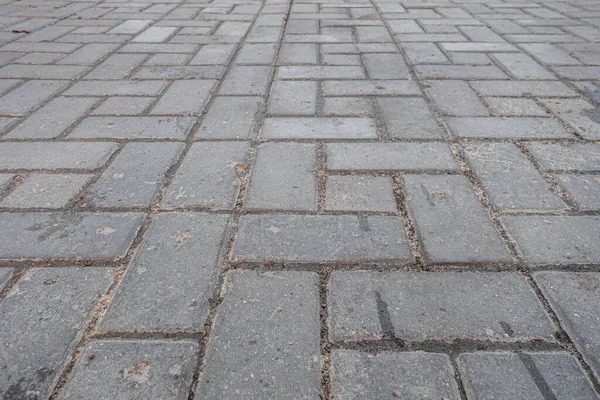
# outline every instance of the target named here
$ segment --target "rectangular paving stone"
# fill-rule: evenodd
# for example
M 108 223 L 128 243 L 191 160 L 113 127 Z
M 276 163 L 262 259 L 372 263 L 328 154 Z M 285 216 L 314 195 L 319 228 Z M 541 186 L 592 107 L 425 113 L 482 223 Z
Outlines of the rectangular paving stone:
M 70 200 L 81 191 L 83 187 L 90 179 L 92 175 L 82 174 L 33 174 L 22 184 L 18 186 L 0 202 L 0 207 L 19 208 L 31 208 L 35 207 L 52 208 L 61 208 L 67 205 Z
M 261 137 L 267 139 L 297 138 L 303 139 L 375 139 L 378 137 L 374 120 L 370 118 L 328 118 L 321 117 L 317 118 L 265 118 L 261 134 Z
M 98 398 L 134 398 L 140 396 L 144 398 L 154 398 L 183 400 L 187 398 L 198 356 L 198 346 L 195 342 L 180 340 L 175 341 L 159 340 L 94 340 L 87 344 L 76 364 L 69 379 L 60 394 L 59 399 L 77 399 L 89 397 Z
M 410 72 L 401 54 L 374 53 L 363 55 L 364 64 L 368 74 L 371 79 L 410 79 L 411 77 Z
M 565 209 L 566 205 L 551 189 L 550 185 L 540 174 L 521 151 L 514 145 L 510 143 L 469 143 L 464 148 L 467 160 L 491 201 L 497 208 L 512 210 L 556 210 Z
M 323 81 L 323 96 L 357 96 L 374 95 L 378 96 L 393 95 L 413 95 L 417 96 L 421 94 L 419 89 L 416 83 L 410 80 L 384 80 L 374 81 L 365 80 L 361 81 Z
M 59 97 L 51 101 L 37 111 L 22 123 L 18 125 L 7 134 L 3 138 L 19 138 L 46 139 L 58 137 L 94 106 L 98 103 L 99 99 L 89 98 L 67 98 Z
M 236 64 L 259 64 L 270 65 L 272 64 L 278 47 L 277 44 L 271 43 L 264 44 L 262 43 L 248 43 L 243 45 L 235 61 Z
M 350 66 L 281 66 L 277 68 L 277 73 L 276 75 L 278 79 L 365 79 L 366 77 L 362 67 Z
M 239 139 L 245 139 L 249 137 L 253 131 L 255 120 L 255 116 L 262 103 L 261 97 L 236 97 L 216 97 L 209 110 L 206 114 L 199 129 L 196 133 L 196 138 L 216 138 Z
M 331 364 L 331 399 L 379 399 L 396 397 L 409 399 L 428 398 L 435 398 L 451 400 L 456 400 L 460 398 L 451 363 L 448 355 L 422 352 L 403 352 L 399 353 L 385 352 L 373 354 L 350 350 L 333 350 Z
M 549 99 L 540 101 L 551 111 L 562 119 L 582 137 L 588 140 L 600 140 L 600 113 L 595 105 L 581 99 Z
M 164 41 L 172 35 L 177 29 L 176 27 L 150 27 L 130 41 L 133 42 L 159 43 Z
M 106 316 L 101 323 L 99 330 L 103 332 L 197 332 L 202 331 L 207 316 L 214 289 L 218 283 L 220 252 L 228 224 L 229 216 L 224 214 L 212 214 L 189 212 L 169 212 L 156 215 L 132 263 L 128 268 L 121 284 Z
M 553 179 L 566 189 L 572 199 L 574 199 L 580 206 L 583 210 L 600 210 L 600 176 L 596 175 L 555 175 Z
M 56 64 L 92 65 L 104 58 L 118 48 L 119 44 L 107 43 L 91 43 L 83 46 L 56 62 Z
M 322 98 L 322 114 L 326 116 L 367 116 L 371 117 L 375 115 L 373 104 L 370 98 L 352 97 L 330 97 L 326 98 Z
M 206 350 L 206 365 L 195 392 L 202 398 L 227 398 L 240 399 L 252 397 L 258 399 L 282 398 L 321 399 L 319 349 L 320 332 L 318 274 L 312 272 L 296 271 L 263 273 L 252 271 L 232 271 L 227 277 L 223 302 L 219 307 Z
M 281 46 L 278 58 L 278 65 L 305 64 L 317 64 L 318 56 L 318 52 L 317 45 L 309 43 L 305 44 L 295 43 L 286 43 Z M 292 22 L 291 20 L 288 25 Z
M 202 46 L 202 47 L 190 62 L 189 65 L 227 65 L 229 62 L 237 46 L 234 44 L 210 44 Z
M 81 81 L 76 83 L 67 90 L 63 95 L 72 96 L 155 96 L 160 94 L 167 85 L 167 82 L 157 81 L 137 81 L 115 80 L 109 81 Z
M 326 183 L 326 190 L 325 209 L 336 211 L 363 211 L 386 212 L 395 212 L 397 211 L 391 178 L 382 176 L 344 176 L 328 175 Z
M 444 143 L 429 142 L 427 143 L 329 143 L 324 146 L 327 154 L 327 169 L 332 170 L 413 170 L 417 171 L 440 170 L 459 170 L 458 165 L 448 145 Z
M 176 174 L 163 200 L 164 205 L 179 206 L 201 206 L 228 209 L 234 208 L 242 177 L 246 170 L 245 159 L 248 146 L 247 142 L 198 142 L 193 144 Z
M 4 142 L 0 147 L 0 169 L 94 169 L 102 166 L 116 149 L 116 144 L 108 142 L 89 142 L 85 143 L 69 142 Z
M 201 113 L 209 98 L 212 90 L 219 81 L 213 80 L 176 80 L 167 90 L 149 114 L 178 115 L 189 115 Z
M 219 93 L 226 95 L 262 95 L 266 93 L 269 82 L 271 71 L 271 67 L 265 66 L 233 66 L 222 85 Z
M 317 82 L 311 81 L 275 81 L 272 86 L 269 103 L 267 110 L 267 114 L 278 115 L 312 115 L 316 114 Z
M 435 103 L 440 111 L 448 115 L 465 116 L 484 116 L 488 115 L 488 111 L 475 93 L 465 81 L 448 81 L 430 81 L 426 83 L 426 91 Z
M 558 144 L 550 143 L 531 143 L 526 145 L 527 150 L 533 155 L 542 170 L 567 171 L 600 171 L 600 145 L 584 143 Z
M 224 67 L 210 65 L 206 66 L 200 65 L 189 65 L 177 66 L 144 66 L 137 71 L 132 78 L 141 80 L 148 79 L 156 79 L 161 80 L 168 79 L 172 80 L 193 79 L 220 79 L 224 71 Z
M 379 104 L 386 127 L 387 135 L 392 138 L 411 139 L 441 139 L 442 137 L 436 119 L 430 111 L 425 101 L 421 98 L 386 98 L 377 100 Z
M 416 228 L 424 248 L 424 254 L 427 260 L 434 263 L 511 262 L 511 257 L 501 237 L 475 194 L 475 190 L 464 176 L 443 175 L 439 176 L 425 175 L 404 175 L 405 193 L 409 214 L 415 222 Z
M 101 206 L 149 206 L 163 184 L 165 172 L 174 164 L 184 147 L 182 143 L 128 143 L 122 150 L 99 179 L 89 190 L 84 199 L 86 205 Z
M 70 134 L 68 138 L 86 138 L 141 139 L 161 139 L 184 140 L 190 131 L 195 121 L 195 118 L 189 117 L 151 117 L 147 116 L 139 117 L 106 117 L 89 117 L 83 120 Z
M 550 215 L 546 216 L 530 215 L 528 216 L 503 216 L 501 220 L 509 235 L 517 244 L 517 248 L 526 262 L 536 264 L 575 264 L 596 263 L 600 262 L 600 248 L 597 244 L 600 239 L 600 216 L 572 216 Z
M 114 272 L 113 268 L 95 267 L 58 267 L 56 268 L 37 268 L 27 271 L 25 275 L 8 294 L 0 306 L 0 313 L 3 323 L 0 335 L 3 345 L 3 355 L 0 359 L 0 396 L 6 399 L 49 398 L 62 370 L 74 351 L 91 317 L 92 312 L 96 304 L 112 282 Z
M 105 115 L 128 116 L 140 115 L 156 100 L 152 97 L 109 97 L 98 107 L 92 111 L 91 115 Z
M 533 290 L 519 274 L 511 272 L 391 272 L 340 271 L 332 273 L 329 285 L 329 337 L 333 342 L 346 341 L 378 340 L 396 338 L 412 342 L 435 340 L 450 342 L 461 339 L 512 342 L 531 340 L 544 340 L 553 341 L 553 328 L 550 318 L 546 315 Z
M 524 43 L 519 46 L 530 54 L 538 59 L 543 63 L 547 65 L 581 65 L 581 62 L 571 56 L 567 53 L 556 46 L 549 43 Z
M 107 33 L 112 34 L 136 34 L 140 31 L 144 29 L 153 22 L 150 20 L 127 20 L 117 26 Z
M 32 80 L 30 80 L 9 93 L 3 95 L 0 99 L 0 115 L 6 115 L 17 116 L 26 114 L 63 89 L 68 85 L 68 81 Z
M 253 169 L 245 205 L 248 209 L 272 209 L 317 210 L 317 185 L 315 172 L 317 151 L 316 145 L 312 144 L 286 143 L 264 143 L 258 149 Z
M 69 65 L 24 65 L 13 64 L 0 68 L 0 78 L 21 78 L 44 79 L 76 79 L 89 69 L 89 66 Z
M 534 279 L 549 302 L 565 330 L 570 336 L 586 362 L 591 366 L 596 379 L 600 376 L 600 342 L 597 329 L 597 320 L 600 309 L 599 297 L 600 291 L 600 277 L 598 273 L 592 272 L 570 272 L 548 271 L 534 273 Z
M 573 137 L 562 125 L 552 118 L 547 118 L 527 117 L 523 118 L 499 117 L 484 117 L 480 118 L 476 117 L 470 118 L 449 118 L 447 121 L 448 126 L 454 135 L 462 138 L 505 138 L 528 139 L 552 139 L 571 138 Z
M 248 215 L 242 216 L 234 246 L 233 257 L 241 261 L 256 262 L 350 262 L 373 261 L 408 261 L 412 258 L 404 231 L 404 224 L 401 218 L 390 216 L 324 215 L 297 215 L 269 214 L 267 215 Z
M 85 77 L 85 79 L 92 79 L 101 80 L 106 79 L 110 80 L 117 79 L 122 79 L 126 77 L 147 58 L 147 54 L 113 54 L 102 62 L 101 64 L 97 66 L 89 73 Z
M 415 70 L 418 76 L 422 79 L 499 79 L 506 78 L 505 74 L 502 70 L 495 66 L 483 66 L 477 65 L 473 66 L 467 65 L 419 65 L 415 66 Z
M 432 340 L 447 342 L 464 339 L 504 342 L 515 342 L 533 340 L 553 341 L 554 328 L 530 286 L 519 274 L 512 272 L 396 272 L 338 271 L 332 273 L 329 285 L 329 335 L 331 341 L 355 341 L 397 338 L 410 342 L 418 342 Z
M 0 241 L 0 259 L 25 259 L 48 258 L 73 259 L 86 258 L 115 259 L 123 256 L 131 244 L 141 224 L 143 213 L 123 213 L 0 213 L 0 223 L 6 234 Z M 35 242 L 35 246 L 30 245 Z
M 561 82 L 555 81 L 534 81 L 512 80 L 510 81 L 471 81 L 470 84 L 476 91 L 485 96 L 500 96 L 519 97 L 523 96 L 540 97 L 575 97 L 579 94 Z
M 463 380 L 466 394 L 470 398 L 523 398 L 539 400 L 552 399 L 577 399 L 581 400 L 594 398 L 597 396 L 591 384 L 576 358 L 565 352 L 548 353 L 544 352 L 522 352 L 516 353 L 500 352 L 461 353 L 457 361 Z
M 444 51 L 451 52 L 453 51 L 458 52 L 482 52 L 486 53 L 495 52 L 515 52 L 519 50 L 513 45 L 508 43 L 501 43 L 485 42 L 459 42 L 441 43 L 440 46 Z
M 485 98 L 485 100 L 491 110 L 493 115 L 502 116 L 548 116 L 548 113 L 543 109 L 532 99 L 520 98 L 492 97 Z
M 555 76 L 539 64 L 532 58 L 526 54 L 512 53 L 495 53 L 490 55 L 506 69 L 514 78 L 526 80 L 529 79 L 538 79 L 549 80 L 556 79 Z
M 405 52 L 410 63 L 413 64 L 435 64 L 440 63 L 445 64 L 450 62 L 434 43 L 402 43 L 401 45 Z

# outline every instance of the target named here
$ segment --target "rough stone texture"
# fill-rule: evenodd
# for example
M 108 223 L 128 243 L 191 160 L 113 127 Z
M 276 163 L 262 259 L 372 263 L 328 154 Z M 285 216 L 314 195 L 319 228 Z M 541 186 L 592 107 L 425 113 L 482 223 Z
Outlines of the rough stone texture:
M 439 176 L 411 175 L 404 177 L 406 198 L 408 210 L 415 222 L 418 234 L 423 242 L 425 257 L 432 262 L 511 262 L 511 257 L 498 232 L 479 201 L 467 179 L 461 176 Z
M 196 134 L 196 138 L 217 138 L 240 139 L 245 139 L 249 137 L 253 129 L 255 116 L 261 104 L 260 97 L 217 97 L 204 119 L 200 128 Z
M 534 278 L 547 298 L 551 306 L 558 316 L 565 329 L 571 336 L 574 342 L 583 355 L 585 361 L 591 365 L 596 376 L 600 377 L 600 340 L 597 329 L 599 317 L 600 304 L 598 295 L 600 291 L 600 275 L 596 273 L 577 273 L 548 271 L 534 274 Z
M 552 341 L 553 329 L 550 319 L 545 313 L 532 290 L 524 279 L 516 273 L 462 272 L 428 272 L 424 273 L 345 271 L 332 273 L 329 291 L 329 334 L 332 341 L 382 340 L 394 337 L 409 341 L 438 340 L 448 342 L 457 339 L 470 339 L 509 342 L 536 339 Z
M 69 137 L 74 138 L 78 138 L 97 139 L 101 138 L 124 139 L 167 139 L 184 140 L 191 129 L 194 122 L 194 118 L 184 117 L 89 117 L 76 127 Z
M 452 133 L 461 138 L 505 138 L 528 139 L 548 139 L 573 138 L 558 122 L 553 119 L 547 118 L 507 118 L 491 117 L 489 118 L 452 118 L 448 120 L 448 125 Z
M 600 176 L 596 175 L 565 175 L 556 175 L 555 180 L 568 191 L 572 199 L 573 199 L 580 205 L 582 209 L 589 210 L 600 210 Z
M 266 262 L 270 261 L 313 262 L 337 261 L 341 262 L 364 261 L 405 261 L 412 258 L 405 237 L 402 218 L 394 217 L 340 215 L 271 215 L 248 215 L 241 218 L 234 249 L 233 257 L 242 261 Z
M 114 270 L 110 268 L 86 267 L 88 268 L 61 267 L 29 270 L 15 285 L 0 305 L 0 315 L 3 322 L 0 335 L 3 345 L 3 356 L 0 361 L 0 395 L 6 400 L 33 398 L 48 398 L 51 393 L 60 373 L 76 346 L 88 323 L 95 305 L 112 282 Z
M 123 282 L 100 328 L 103 332 L 142 332 L 165 331 L 170 332 L 201 331 L 209 309 L 209 302 L 218 279 L 220 250 L 229 217 L 223 214 L 216 215 L 202 213 L 178 212 L 159 214 L 155 217 L 135 258 L 128 268 Z
M 401 98 L 399 99 L 380 99 L 379 104 L 381 108 L 386 126 L 388 136 L 392 138 L 431 139 L 439 139 L 441 136 L 437 122 L 429 110 L 427 105 L 423 99 L 419 98 Z
M 590 382 L 576 359 L 566 352 L 548 353 L 509 353 L 505 352 L 491 353 L 482 352 L 461 354 L 458 359 L 458 365 L 462 375 L 464 373 L 465 390 L 469 398 L 525 398 L 534 400 L 559 399 L 591 399 L 597 397 Z
M 456 400 L 460 398 L 457 385 L 454 379 L 449 357 L 447 355 L 421 352 L 407 352 L 397 353 L 387 352 L 375 354 L 362 353 L 350 350 L 334 350 L 332 354 L 331 391 L 332 399 L 384 399 L 401 398 L 409 400 L 415 400 L 427 398 L 436 398 L 452 400 Z
M 81 191 L 83 187 L 90 179 L 90 175 L 84 174 L 33 174 L 25 182 L 14 190 L 0 202 L 0 207 L 19 208 L 61 208 L 67 205 L 70 200 Z
M 600 145 L 583 143 L 561 144 L 532 143 L 526 145 L 527 150 L 533 155 L 542 170 L 567 171 L 600 171 Z
M 326 201 L 325 208 L 329 210 L 344 211 L 367 211 L 396 212 L 396 207 L 391 178 L 387 177 L 355 176 L 329 176 L 327 180 L 326 189 Z
M 261 133 L 261 138 L 268 139 L 298 138 L 303 139 L 373 139 L 377 138 L 377 134 L 375 124 L 373 120 L 368 118 L 266 118 Z
M 318 275 L 312 272 L 277 272 L 261 273 L 253 271 L 235 271 L 228 274 L 223 302 L 216 317 L 211 338 L 207 344 L 206 356 L 207 366 L 200 379 L 196 393 L 202 398 L 219 398 L 244 399 L 250 397 L 263 399 L 276 398 L 320 399 L 319 352 L 319 310 Z
M 30 143 L 22 142 L 15 142 L 11 143 L 2 143 L 0 147 L 0 168 L 7 169 L 94 169 L 102 166 L 116 149 L 116 144 L 108 142 L 89 142 L 85 143 L 65 142 L 55 142 L 51 143 L 41 142 Z
M 59 396 L 60 399 L 78 399 L 92 397 L 99 400 L 148 398 L 173 399 L 187 399 L 198 354 L 198 344 L 190 341 L 145 341 L 123 340 L 94 340 L 87 345 L 74 368 L 70 380 Z

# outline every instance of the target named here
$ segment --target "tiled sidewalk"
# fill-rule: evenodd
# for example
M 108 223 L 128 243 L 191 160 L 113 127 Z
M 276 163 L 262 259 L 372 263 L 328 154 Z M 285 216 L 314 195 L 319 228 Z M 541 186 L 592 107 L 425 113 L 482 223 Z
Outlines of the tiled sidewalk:
M 596 0 L 139 0 L 7 0 L 0 3 L 0 398 L 7 400 L 56 399 L 484 399 L 583 400 L 600 398 L 600 2 Z

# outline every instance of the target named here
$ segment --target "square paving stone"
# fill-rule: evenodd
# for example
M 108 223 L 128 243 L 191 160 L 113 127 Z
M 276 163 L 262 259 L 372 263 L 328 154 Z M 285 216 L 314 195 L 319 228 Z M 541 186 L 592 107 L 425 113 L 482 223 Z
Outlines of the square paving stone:
M 198 345 L 190 341 L 95 340 L 86 345 L 75 366 L 68 381 L 58 398 L 63 399 L 76 399 L 91 398 L 99 400 L 127 399 L 171 399 L 186 400 L 188 396 L 198 355 Z
M 318 274 L 311 272 L 298 271 L 278 272 L 235 271 L 228 274 L 225 284 L 224 299 L 218 310 L 206 351 L 206 366 L 197 386 L 197 395 L 204 399 L 281 399 L 285 398 L 304 399 L 321 399 L 319 351 L 320 332 Z
M 466 177 L 453 175 L 404 175 L 406 201 L 409 214 L 415 222 L 417 232 L 423 243 L 425 256 L 428 261 L 435 263 L 509 262 L 513 261 L 499 233 L 475 193 L 474 189 Z
M 600 210 L 600 175 L 565 175 L 557 175 L 553 178 L 569 192 L 570 196 L 585 210 Z
M 242 216 L 234 247 L 234 258 L 241 261 L 258 262 L 276 261 L 289 262 L 317 262 L 408 261 L 412 258 L 404 230 L 404 224 L 401 218 L 392 216 L 320 215 L 295 215 L 270 214 L 266 215 L 250 215 Z
M 450 342 L 456 339 L 510 342 L 533 340 L 554 341 L 552 322 L 545 313 L 534 292 L 524 279 L 516 273 L 462 272 L 379 272 L 355 271 L 349 272 L 334 272 L 329 283 L 329 335 L 332 342 L 388 339 L 394 337 L 413 342 L 436 340 Z
M 0 202 L 0 207 L 19 208 L 29 208 L 33 207 L 52 208 L 61 208 L 67 205 L 70 200 L 81 191 L 84 185 L 91 179 L 92 175 L 82 174 L 33 174 L 22 184 L 16 188 Z
M 0 240 L 0 258 L 9 259 L 56 258 L 65 259 L 88 258 L 115 259 L 123 256 L 131 244 L 141 224 L 144 214 L 137 213 L 45 213 L 0 213 L 0 225 L 5 233 Z
M 189 117 L 150 117 L 146 116 L 136 117 L 106 117 L 90 117 L 85 119 L 73 130 L 69 136 L 71 138 L 102 138 L 125 139 L 163 139 L 184 140 L 195 122 L 195 118 Z
M 457 362 L 462 375 L 466 394 L 469 399 L 521 399 L 540 400 L 557 399 L 582 400 L 598 398 L 590 382 L 576 359 L 566 352 L 547 353 L 543 352 L 537 353 L 480 352 L 461 354 Z
M 517 244 L 517 248 L 525 262 L 535 264 L 575 264 L 600 263 L 600 220 L 600 216 L 565 216 L 553 215 L 543 216 L 530 215 L 528 216 L 503 216 L 501 220 L 508 233 Z
M 371 354 L 350 350 L 333 350 L 331 364 L 331 393 L 332 399 L 392 399 L 399 398 L 407 400 L 437 399 L 458 400 L 460 396 L 450 360 L 447 355 L 421 352 L 404 352 L 398 353 L 384 352 L 376 354 Z
M 95 305 L 113 281 L 114 270 L 110 268 L 87 267 L 83 268 L 71 267 L 30 269 L 12 289 L 0 305 L 0 316 L 2 323 L 0 330 L 0 338 L 3 348 L 0 360 L 0 397 L 7 400 L 49 398 L 63 367 L 68 361 L 89 321 Z
M 213 214 L 186 212 L 156 214 L 134 260 L 127 270 L 123 281 L 100 328 L 104 332 L 147 332 L 160 331 L 165 332 L 202 331 L 214 289 L 218 281 L 220 250 L 228 223 L 229 216 L 224 214 Z
M 600 336 L 598 332 L 598 325 L 600 321 L 600 273 L 588 272 L 560 272 L 549 271 L 534 273 L 534 278 L 540 287 L 544 295 L 548 300 L 552 308 L 556 313 L 564 328 L 582 354 L 585 360 L 592 368 L 596 377 L 600 377 Z
M 369 211 L 392 212 L 396 212 L 396 205 L 393 190 L 391 177 L 373 176 L 339 176 L 331 175 L 327 177 L 326 190 L 326 202 L 325 207 L 327 210 L 346 211 Z

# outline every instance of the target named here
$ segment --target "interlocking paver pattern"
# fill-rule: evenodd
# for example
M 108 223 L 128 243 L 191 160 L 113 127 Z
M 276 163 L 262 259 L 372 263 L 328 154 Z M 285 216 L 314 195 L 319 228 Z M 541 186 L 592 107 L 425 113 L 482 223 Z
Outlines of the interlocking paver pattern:
M 6 0 L 0 4 L 0 229 L 0 399 L 274 399 L 303 398 L 310 399 L 591 399 L 600 397 L 598 275 L 600 268 L 600 3 L 595 0 L 45 0 Z

